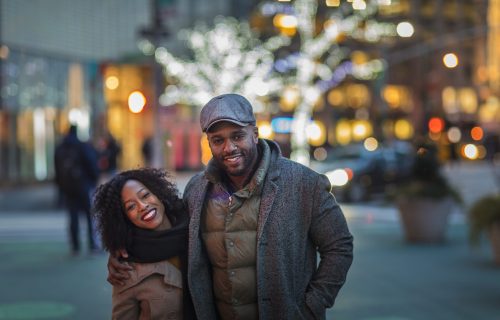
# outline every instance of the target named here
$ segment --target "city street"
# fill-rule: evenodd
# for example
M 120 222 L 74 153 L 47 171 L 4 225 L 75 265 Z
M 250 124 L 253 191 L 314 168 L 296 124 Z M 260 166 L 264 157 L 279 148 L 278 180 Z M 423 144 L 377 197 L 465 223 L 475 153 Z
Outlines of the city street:
M 346 283 L 337 299 L 335 307 L 328 312 L 328 319 L 364 320 L 475 319 L 498 319 L 500 292 L 500 268 L 493 264 L 490 249 L 486 242 L 476 248 L 469 246 L 467 239 L 467 226 L 463 210 L 457 209 L 450 220 L 446 243 L 436 245 L 412 245 L 404 243 L 395 208 L 389 205 L 357 204 L 342 206 L 355 239 L 355 258 Z M 0 319 L 109 319 L 111 288 L 106 281 L 106 254 L 92 255 L 85 253 L 77 257 L 70 256 L 66 238 L 66 215 L 61 209 L 47 208 L 55 197 L 53 188 L 47 186 L 42 190 L 27 192 L 13 191 L 2 192 L 0 220 L 0 288 Z M 485 168 L 473 166 L 446 168 L 447 175 L 453 175 L 456 181 L 463 181 L 461 177 L 468 177 L 468 188 L 474 188 L 476 197 L 495 188 Z M 181 190 L 190 174 L 176 177 Z M 36 208 L 37 194 L 44 205 Z M 12 204 L 19 200 L 19 210 Z M 31 205 L 34 209 L 26 210 Z
M 99 232 L 91 225 L 100 223 L 106 246 L 114 253 L 123 246 L 136 261 L 177 260 L 184 231 L 173 194 L 176 184 L 180 199 L 189 181 L 190 224 L 204 234 L 190 234 L 192 291 L 199 310 L 212 282 L 198 265 L 221 265 L 224 275 L 214 277 L 213 295 L 225 300 L 230 317 L 257 313 L 266 320 L 295 318 L 308 313 L 303 300 L 306 295 L 311 314 L 330 304 L 324 284 L 338 283 L 347 273 L 347 279 L 325 317 L 330 320 L 500 320 L 500 125 L 500 0 L 431 0 L 189 0 L 90 0 L 0 1 L 0 320 L 79 320 L 111 318 L 113 287 L 107 282 L 109 253 L 101 249 Z M 337 263 L 329 263 L 331 241 L 349 234 L 344 223 L 328 210 L 335 208 L 334 197 L 345 215 L 354 243 L 352 265 L 349 270 L 336 254 Z M 323 174 L 323 178 L 281 160 L 278 153 Z M 256 290 L 246 272 L 255 266 L 257 282 L 275 291 Z M 95 219 L 88 219 L 88 194 L 93 194 Z M 163 183 L 162 174 L 152 168 L 166 168 L 171 185 Z M 160 231 L 154 234 L 128 229 L 127 225 Z M 201 169 L 207 168 L 208 190 L 202 176 L 192 177 Z M 315 254 L 324 262 L 314 275 Z M 180 278 L 168 270 L 167 278 L 178 284 Z M 339 253 L 352 252 L 342 244 L 334 246 Z M 87 215 L 78 217 L 77 208 L 87 208 Z M 324 187 L 328 177 L 332 197 Z M 98 186 L 118 176 L 110 185 Z

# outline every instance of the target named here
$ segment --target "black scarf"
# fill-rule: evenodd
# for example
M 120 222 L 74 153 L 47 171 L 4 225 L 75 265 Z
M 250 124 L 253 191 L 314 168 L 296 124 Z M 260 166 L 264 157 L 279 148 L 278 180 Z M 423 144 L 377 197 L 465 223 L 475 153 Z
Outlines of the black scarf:
M 188 217 L 186 212 L 177 218 L 173 227 L 167 230 L 159 231 L 146 230 L 134 227 L 128 240 L 127 249 L 129 256 L 128 261 L 143 263 L 150 263 L 157 262 L 178 256 L 183 260 L 187 253 L 188 233 Z
M 161 231 L 155 231 L 142 229 L 133 227 L 127 246 L 127 251 L 129 255 L 128 261 L 143 263 L 150 263 L 162 261 L 176 256 L 180 258 L 183 283 L 183 318 L 187 320 L 196 319 L 194 308 L 187 284 L 187 261 L 188 229 L 189 221 L 187 212 L 182 212 L 176 220 L 170 219 L 173 221 L 173 227 L 167 230 Z

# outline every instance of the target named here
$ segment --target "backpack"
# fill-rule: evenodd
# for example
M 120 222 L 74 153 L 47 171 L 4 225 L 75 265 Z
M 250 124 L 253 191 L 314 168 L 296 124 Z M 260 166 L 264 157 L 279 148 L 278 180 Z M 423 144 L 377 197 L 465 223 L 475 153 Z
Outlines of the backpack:
M 61 190 L 67 194 L 74 195 L 84 192 L 85 188 L 85 171 L 83 163 L 84 159 L 83 160 L 84 155 L 80 145 L 76 144 L 62 144 L 57 149 L 55 155 L 56 179 Z

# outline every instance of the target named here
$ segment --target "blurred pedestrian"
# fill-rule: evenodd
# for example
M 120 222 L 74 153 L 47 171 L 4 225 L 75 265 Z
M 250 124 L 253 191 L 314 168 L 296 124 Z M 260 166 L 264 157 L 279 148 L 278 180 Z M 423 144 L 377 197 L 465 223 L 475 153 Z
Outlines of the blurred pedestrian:
M 106 182 L 110 178 L 116 174 L 117 168 L 117 159 L 121 152 L 121 147 L 114 137 L 113 137 L 109 131 L 99 140 L 98 147 L 98 164 L 101 174 Z
M 450 165 L 454 165 L 459 163 L 460 158 L 459 157 L 459 152 L 458 150 L 459 146 L 456 142 L 452 142 L 450 141 L 448 146 L 449 148 L 449 157 Z
M 487 133 L 485 136 L 484 141 L 484 145 L 486 149 L 486 159 L 491 162 L 498 161 L 500 157 L 500 137 L 498 134 L 494 133 Z
M 152 137 L 146 137 L 143 142 L 142 147 L 141 149 L 144 161 L 145 166 L 149 167 L 152 166 L 153 148 L 153 141 Z
M 96 237 L 94 230 L 94 226 L 91 215 L 91 193 L 94 189 L 98 178 L 99 173 L 97 165 L 97 158 L 95 149 L 89 144 L 82 142 L 77 135 L 77 127 L 72 125 L 60 144 L 56 147 L 55 154 L 55 175 L 56 183 L 61 194 L 69 215 L 69 231 L 72 253 L 76 255 L 81 251 L 79 232 L 79 213 L 83 211 L 87 223 L 88 239 L 88 244 L 90 252 L 99 252 L 99 241 Z
M 186 285 L 188 229 L 188 214 L 174 184 L 168 181 L 166 172 L 160 169 L 145 168 L 121 172 L 97 188 L 94 200 L 94 210 L 105 249 L 112 253 L 125 249 L 127 257 L 122 259 L 134 267 L 129 269 L 129 278 L 113 286 L 112 301 L 112 319 L 188 319 L 192 307 Z M 183 307 L 188 310 L 183 312 Z
M 352 238 L 341 209 L 331 193 L 331 185 L 327 177 L 282 156 L 278 145 L 272 141 L 258 138 L 258 130 L 252 108 L 248 100 L 238 94 L 225 94 L 212 99 L 203 107 L 200 118 L 201 128 L 207 135 L 212 157 L 205 171 L 194 176 L 185 188 L 184 196 L 190 215 L 188 261 L 188 282 L 197 316 L 201 319 L 324 319 L 328 308 L 332 307 L 339 291 L 343 285 L 352 261 Z M 110 283 L 124 277 L 123 266 L 116 258 L 110 257 L 108 264 Z

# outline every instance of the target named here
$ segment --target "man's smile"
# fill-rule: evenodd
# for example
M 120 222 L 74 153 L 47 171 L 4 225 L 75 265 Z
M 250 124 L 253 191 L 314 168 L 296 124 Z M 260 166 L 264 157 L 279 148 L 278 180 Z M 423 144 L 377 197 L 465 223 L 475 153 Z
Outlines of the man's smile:
M 242 158 L 242 154 L 238 153 L 238 154 L 231 155 L 226 157 L 224 157 L 224 161 L 230 164 L 235 164 L 239 162 Z

